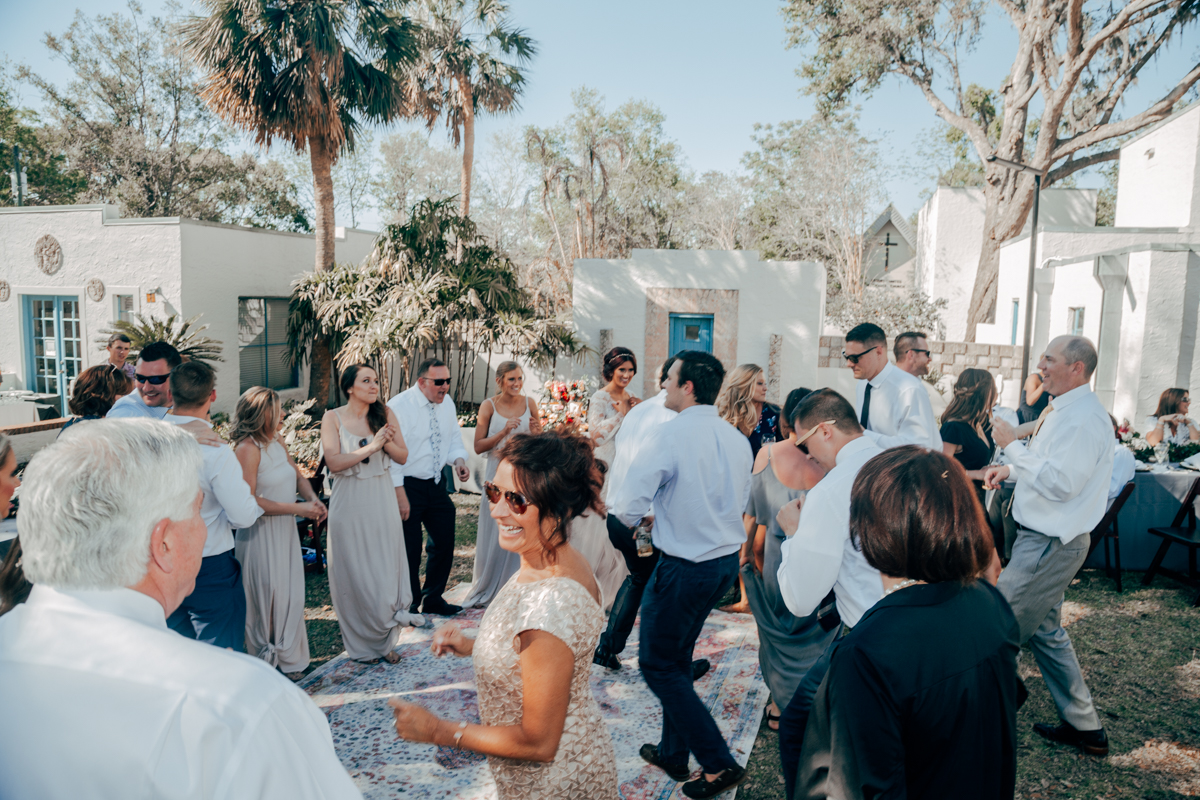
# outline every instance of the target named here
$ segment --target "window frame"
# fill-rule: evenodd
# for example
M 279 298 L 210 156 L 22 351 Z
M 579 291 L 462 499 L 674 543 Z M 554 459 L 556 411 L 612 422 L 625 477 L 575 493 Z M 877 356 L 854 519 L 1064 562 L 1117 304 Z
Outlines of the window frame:
M 239 395 L 252 386 L 266 386 L 280 392 L 300 388 L 300 372 L 298 364 L 291 367 L 289 387 L 271 387 L 269 379 L 270 359 L 265 357 L 263 361 L 263 373 L 260 380 L 245 386 L 242 385 L 242 353 L 248 349 L 262 349 L 264 356 L 268 356 L 271 347 L 286 346 L 286 339 L 278 342 L 269 340 L 270 323 L 264 318 L 264 326 L 260 335 L 265 339 L 262 344 L 238 344 Z M 238 320 L 242 318 L 242 303 L 257 300 L 263 302 L 264 315 L 268 314 L 271 301 L 277 301 L 283 304 L 283 310 L 286 315 L 290 301 L 289 297 L 253 296 L 238 296 Z

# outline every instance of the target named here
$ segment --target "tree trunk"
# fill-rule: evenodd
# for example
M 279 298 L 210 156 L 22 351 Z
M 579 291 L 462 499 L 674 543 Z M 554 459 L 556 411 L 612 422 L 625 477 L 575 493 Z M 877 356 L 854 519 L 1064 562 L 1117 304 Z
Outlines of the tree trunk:
M 333 157 L 325 137 L 311 137 L 309 141 L 310 160 L 314 178 L 315 224 L 315 272 L 327 272 L 333 268 L 335 260 L 335 234 L 334 199 L 331 172 Z M 313 343 L 311 350 L 309 398 L 316 401 L 309 412 L 314 418 L 318 420 L 328 405 L 330 392 L 332 363 L 331 353 L 328 340 L 319 337 Z
M 472 88 L 468 82 L 460 77 L 459 82 L 462 99 L 463 121 L 463 154 L 461 180 L 461 216 L 469 217 L 475 135 L 474 124 L 473 93 Z
M 1033 177 L 1023 177 L 1017 181 L 1012 176 L 997 174 L 1001 170 L 994 170 L 984 187 L 985 205 L 984 232 L 976 278 L 969 307 L 965 339 L 969 342 L 975 342 L 978 324 L 994 323 L 997 303 L 999 258 L 1002 245 L 1011 238 L 1019 235 L 1028 217 L 1033 197 Z M 1027 298 L 1022 298 L 1021 302 L 1023 310 Z

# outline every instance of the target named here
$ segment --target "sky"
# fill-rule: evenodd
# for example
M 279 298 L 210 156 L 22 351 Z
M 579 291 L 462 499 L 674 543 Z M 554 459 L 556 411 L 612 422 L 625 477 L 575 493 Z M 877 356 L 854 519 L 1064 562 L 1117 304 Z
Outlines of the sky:
M 610 110 L 630 99 L 644 99 L 664 111 L 666 135 L 678 142 L 694 172 L 738 170 L 755 126 L 809 117 L 816 108 L 796 72 L 804 53 L 786 48 L 786 30 L 779 3 L 754 0 L 733 4 L 711 0 L 611 0 L 588 4 L 575 0 L 509 0 L 512 19 L 538 42 L 539 52 L 530 69 L 521 111 L 500 117 L 480 117 L 476 130 L 483 160 L 490 135 L 504 128 L 555 124 L 571 113 L 571 91 L 586 85 L 602 93 Z M 890 76 L 871 96 L 857 98 L 863 131 L 879 140 L 888 168 L 884 177 L 889 198 L 906 217 L 918 210 L 931 186 L 923 174 L 915 149 L 940 122 L 917 88 Z M 45 32 L 63 32 L 78 7 L 90 15 L 125 10 L 124 0 L 38 0 L 34 2 L 0 0 L 5 22 L 3 53 L 11 65 L 24 64 L 55 82 L 65 82 L 71 74 L 61 62 L 51 60 L 42 42 Z M 989 18 L 979 47 L 965 62 L 963 80 L 995 88 L 1003 78 L 1011 62 L 1017 36 L 1006 19 Z M 1195 62 L 1199 37 L 1193 32 L 1149 69 L 1128 95 L 1134 108 L 1159 95 Z M 20 101 L 36 109 L 41 101 L 31 87 L 22 88 Z M 142 0 L 148 13 L 164 13 L 165 0 Z M 1098 175 L 1083 175 L 1080 186 L 1100 186 Z M 200 12 L 197 4 L 183 0 L 183 8 Z

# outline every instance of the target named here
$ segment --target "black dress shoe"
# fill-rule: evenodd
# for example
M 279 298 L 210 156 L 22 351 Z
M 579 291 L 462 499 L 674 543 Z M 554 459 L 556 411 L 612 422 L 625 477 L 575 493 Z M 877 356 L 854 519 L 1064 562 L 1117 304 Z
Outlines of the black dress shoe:
M 741 783 L 747 776 L 746 770 L 738 765 L 722 771 L 715 780 L 709 782 L 703 774 L 698 778 L 683 784 L 682 789 L 683 794 L 690 798 L 708 798 L 713 797 Z
M 610 670 L 617 671 L 621 669 L 622 665 L 615 655 L 601 648 L 597 648 L 594 654 L 593 663 L 604 667 Z
M 691 662 L 692 677 L 693 681 L 697 681 L 706 674 L 707 674 L 710 669 L 710 662 L 706 659 L 698 659 Z
M 1103 728 L 1089 731 L 1079 731 L 1065 721 L 1056 726 L 1046 723 L 1037 723 L 1033 726 L 1035 733 L 1052 742 L 1078 747 L 1085 754 L 1103 757 L 1109 754 L 1109 746 L 1107 736 Z
M 655 744 L 644 744 L 639 751 L 642 758 L 648 763 L 661 769 L 677 782 L 685 781 L 691 776 L 686 763 L 680 764 L 673 764 L 664 760 L 660 755 Z
M 433 614 L 445 616 L 452 616 L 457 614 L 462 611 L 462 606 L 451 604 L 439 598 L 436 602 L 431 602 L 427 600 L 423 603 L 423 613 L 428 614 Z

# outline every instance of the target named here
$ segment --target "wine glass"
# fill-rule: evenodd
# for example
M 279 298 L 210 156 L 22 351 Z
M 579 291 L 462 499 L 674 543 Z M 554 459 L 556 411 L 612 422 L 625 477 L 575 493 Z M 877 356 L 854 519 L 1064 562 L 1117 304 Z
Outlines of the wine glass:
M 1160 441 L 1154 448 L 1155 457 L 1158 464 L 1159 464 L 1165 467 L 1169 464 L 1169 443 L 1165 441 Z

